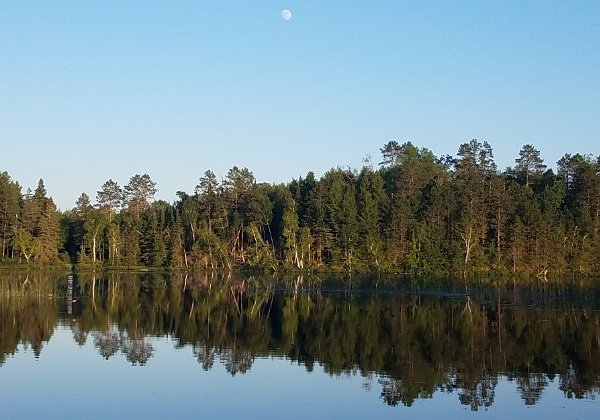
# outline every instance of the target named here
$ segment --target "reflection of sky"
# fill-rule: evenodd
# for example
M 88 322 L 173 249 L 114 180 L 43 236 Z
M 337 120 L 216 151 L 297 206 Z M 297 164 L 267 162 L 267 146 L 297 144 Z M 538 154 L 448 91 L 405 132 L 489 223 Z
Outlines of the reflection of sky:
M 369 391 L 364 388 L 365 379 L 360 376 L 329 376 L 317 365 L 312 373 L 293 362 L 274 358 L 256 359 L 248 373 L 231 376 L 217 359 L 211 371 L 204 371 L 194 356 L 190 345 L 176 350 L 176 341 L 166 338 L 148 338 L 154 348 L 153 356 L 145 366 L 131 366 L 121 351 L 107 361 L 101 357 L 90 334 L 84 346 L 78 348 L 68 327 L 58 327 L 42 351 L 40 359 L 36 360 L 31 350 L 21 349 L 0 368 L 0 402 L 3 418 L 244 418 L 310 419 L 321 418 L 361 419 L 372 418 L 466 418 L 471 417 L 504 418 L 508 414 L 515 418 L 598 418 L 600 414 L 600 401 L 566 399 L 558 388 L 558 378 L 544 390 L 540 402 L 533 406 L 525 406 L 514 382 L 499 380 L 494 404 L 486 410 L 482 408 L 476 413 L 458 402 L 458 392 L 447 394 L 437 391 L 432 399 L 416 399 L 412 407 L 387 407 L 379 397 L 381 389 L 375 377 Z

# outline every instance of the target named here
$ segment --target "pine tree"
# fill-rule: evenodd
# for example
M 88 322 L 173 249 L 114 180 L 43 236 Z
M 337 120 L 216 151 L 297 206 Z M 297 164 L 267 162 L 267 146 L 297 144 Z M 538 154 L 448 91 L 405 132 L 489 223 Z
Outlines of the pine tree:
M 540 156 L 540 152 L 531 144 L 524 145 L 519 153 L 519 158 L 515 159 L 517 166 L 516 168 L 521 178 L 524 178 L 524 183 L 527 188 L 530 184 L 531 177 L 539 177 L 546 168 L 546 166 Z
M 124 195 L 123 191 L 116 182 L 110 179 L 102 185 L 101 190 L 97 192 L 96 200 L 100 209 L 108 214 L 108 220 L 110 224 L 113 218 L 113 214 L 116 213 L 123 203 Z
M 380 175 L 368 167 L 364 167 L 359 178 L 358 204 L 359 232 L 362 246 L 361 259 L 377 269 L 381 269 L 381 265 L 384 258 L 384 252 L 381 228 L 384 211 L 387 198 L 384 188 L 383 180 Z
M 18 221 L 21 210 L 19 204 L 21 200 L 21 188 L 19 184 L 13 181 L 7 172 L 0 172 L 0 261 L 13 255 L 15 234 L 18 229 Z
M 125 195 L 125 202 L 129 208 L 130 211 L 139 219 L 141 212 L 148 207 L 157 191 L 155 182 L 151 180 L 150 176 L 146 174 L 141 175 L 137 174 L 130 178 L 129 183 L 124 187 Z
M 204 176 L 199 178 L 199 182 L 195 189 L 195 193 L 208 228 L 210 231 L 214 225 L 217 212 L 217 195 L 219 186 L 215 173 L 207 169 L 204 174 Z
M 33 194 L 27 196 L 24 205 L 21 227 L 30 234 L 35 243 L 35 249 L 33 253 L 33 258 L 36 263 L 52 263 L 58 261 L 58 252 L 60 233 L 59 216 L 54 203 L 52 199 L 47 197 L 47 193 L 42 179 L 40 179 L 37 187 Z
M 284 200 L 284 209 L 282 217 L 282 233 L 284 250 L 285 262 L 291 265 L 296 265 L 298 269 L 303 269 L 304 261 L 300 257 L 298 242 L 299 227 L 296 203 L 289 192 L 288 195 Z

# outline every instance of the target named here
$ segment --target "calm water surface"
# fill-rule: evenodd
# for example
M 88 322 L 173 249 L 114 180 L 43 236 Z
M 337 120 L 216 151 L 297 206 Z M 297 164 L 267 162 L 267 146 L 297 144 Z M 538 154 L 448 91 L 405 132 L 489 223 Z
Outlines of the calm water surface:
M 594 287 L 565 287 L 549 284 L 514 289 L 508 284 L 495 291 L 485 285 L 412 283 L 397 279 L 291 278 L 148 274 L 45 274 L 0 270 L 0 418 L 418 418 L 600 418 L 600 295 Z

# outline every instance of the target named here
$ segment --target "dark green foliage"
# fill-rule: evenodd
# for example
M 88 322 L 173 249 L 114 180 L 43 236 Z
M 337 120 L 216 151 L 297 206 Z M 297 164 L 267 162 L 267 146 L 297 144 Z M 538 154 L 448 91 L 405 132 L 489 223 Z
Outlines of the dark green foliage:
M 543 163 L 539 151 L 529 144 L 522 147 L 514 167 L 498 172 L 490 144 L 474 139 L 459 146 L 457 157 L 435 157 L 430 150 L 391 141 L 382 148 L 383 161 L 379 170 L 367 165 L 360 172 L 335 167 L 318 179 L 312 172 L 286 185 L 258 184 L 249 169 L 233 167 L 220 182 L 210 169 L 201 176 L 192 196 L 179 190 L 175 204 L 152 200 L 157 187 L 147 174 L 132 176 L 124 191 L 111 179 L 99 189 L 95 206 L 85 192 L 77 200 L 75 208 L 59 216 L 41 181 L 34 192 L 21 193 L 21 188 L 6 172 L 0 173 L 0 246 L 2 260 L 41 264 L 57 263 L 59 254 L 68 255 L 73 263 L 156 267 L 216 269 L 244 266 L 272 270 L 281 268 L 302 269 L 402 271 L 417 274 L 529 273 L 545 278 L 548 273 L 599 273 L 600 269 L 600 165 L 598 157 L 566 154 L 558 163 L 556 174 Z
M 23 199 L 23 203 L 19 223 L 15 227 L 15 235 L 13 243 L 15 253 L 18 254 L 18 258 L 24 257 L 27 264 L 34 262 L 38 264 L 48 264 L 57 263 L 61 236 L 60 231 L 59 215 L 52 199 L 46 196 L 46 190 L 43 182 L 40 178 L 37 188 L 33 194 L 29 191 Z
M 22 202 L 21 188 L 19 184 L 11 179 L 7 172 L 0 172 L 0 262 L 6 258 L 14 258 L 14 243 L 19 224 L 19 216 L 21 212 Z

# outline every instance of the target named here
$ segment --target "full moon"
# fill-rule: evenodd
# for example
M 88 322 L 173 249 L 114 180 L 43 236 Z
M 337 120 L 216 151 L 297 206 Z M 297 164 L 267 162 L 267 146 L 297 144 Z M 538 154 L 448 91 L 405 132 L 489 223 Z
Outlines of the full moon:
M 292 15 L 291 11 L 287 9 L 283 9 L 281 13 L 281 17 L 286 21 L 288 21 L 291 19 Z

